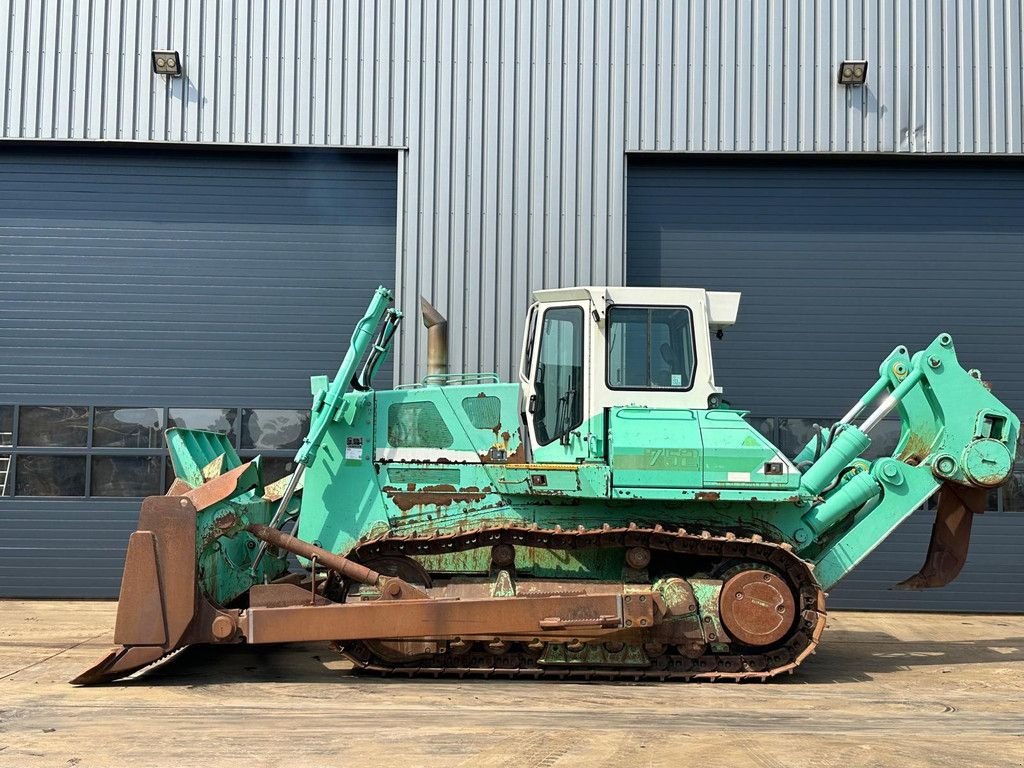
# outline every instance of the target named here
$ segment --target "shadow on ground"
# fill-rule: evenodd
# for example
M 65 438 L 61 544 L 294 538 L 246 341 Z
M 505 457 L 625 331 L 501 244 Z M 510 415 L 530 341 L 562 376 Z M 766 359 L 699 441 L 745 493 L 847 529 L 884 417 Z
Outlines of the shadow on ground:
M 807 660 L 793 675 L 780 677 L 773 683 L 786 685 L 847 684 L 869 681 L 876 677 L 911 668 L 930 666 L 949 666 L 1024 662 L 1024 637 L 1001 638 L 996 640 L 947 640 L 901 641 L 887 634 L 875 631 L 834 630 L 826 633 L 818 653 Z M 410 678 L 382 678 L 352 672 L 337 653 L 324 645 L 296 644 L 275 646 L 198 646 L 185 649 L 172 658 L 131 680 L 118 682 L 112 685 L 203 685 L 247 682 L 346 683 L 356 680 L 375 679 L 382 683 L 397 681 L 408 683 Z M 522 680 L 523 685 L 551 684 L 546 681 Z M 421 683 L 445 683 L 429 678 L 422 678 Z

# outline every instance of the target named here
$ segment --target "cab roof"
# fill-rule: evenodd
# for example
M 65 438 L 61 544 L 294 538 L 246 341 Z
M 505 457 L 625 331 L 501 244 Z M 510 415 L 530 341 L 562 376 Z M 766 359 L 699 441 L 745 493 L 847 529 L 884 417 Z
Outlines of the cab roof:
M 539 290 L 533 292 L 533 301 L 540 303 L 554 303 L 570 301 L 589 301 L 600 311 L 617 303 L 633 306 L 686 306 L 696 310 L 702 304 L 706 305 L 708 325 L 713 328 L 729 327 L 735 323 L 741 294 L 737 292 L 707 291 L 699 288 L 596 286 L 584 286 Z

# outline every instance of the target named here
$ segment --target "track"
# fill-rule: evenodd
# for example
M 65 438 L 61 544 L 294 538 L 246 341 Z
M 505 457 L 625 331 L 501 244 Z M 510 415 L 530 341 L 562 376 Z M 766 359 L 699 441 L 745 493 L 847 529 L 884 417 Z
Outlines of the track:
M 620 680 L 762 680 L 794 670 L 815 649 L 825 625 L 824 595 L 807 563 L 795 556 L 788 546 L 767 542 L 758 536 L 714 535 L 706 531 L 694 534 L 682 529 L 668 530 L 659 525 L 649 528 L 633 525 L 623 528 L 542 529 L 535 526 L 483 528 L 467 532 L 422 536 L 385 536 L 358 545 L 350 556 L 363 562 L 385 557 L 446 554 L 501 544 L 564 550 L 634 547 L 645 547 L 654 552 L 669 553 L 690 568 L 696 557 L 709 571 L 735 560 L 770 570 L 784 579 L 798 599 L 798 615 L 787 635 L 771 646 L 756 648 L 733 642 L 693 656 L 678 652 L 672 646 L 642 645 L 648 663 L 643 665 L 587 664 L 586 647 L 574 650 L 568 663 L 547 666 L 540 663 L 541 652 L 519 643 L 488 643 L 492 647 L 508 646 L 494 653 L 483 643 L 471 643 L 460 653 L 440 653 L 396 663 L 379 657 L 366 642 L 336 646 L 361 670 L 384 675 L 446 677 L 479 677 Z M 581 581 L 565 581 L 566 588 L 585 586 Z

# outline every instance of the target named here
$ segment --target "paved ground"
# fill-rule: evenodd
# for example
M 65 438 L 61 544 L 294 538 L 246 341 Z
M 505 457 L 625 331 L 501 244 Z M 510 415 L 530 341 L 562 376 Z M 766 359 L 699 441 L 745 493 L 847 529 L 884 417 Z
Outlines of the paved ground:
M 0 601 L 0 765 L 4 767 L 195 766 L 451 766 L 534 768 L 707 765 L 722 768 L 797 766 L 1024 766 L 1024 617 L 839 613 L 832 615 L 820 652 L 792 677 L 769 684 L 579 684 L 494 681 L 452 682 L 383 680 L 356 676 L 325 647 L 190 649 L 166 666 L 134 681 L 100 688 L 74 688 L 65 681 L 100 656 L 108 645 L 115 607 L 113 603 Z

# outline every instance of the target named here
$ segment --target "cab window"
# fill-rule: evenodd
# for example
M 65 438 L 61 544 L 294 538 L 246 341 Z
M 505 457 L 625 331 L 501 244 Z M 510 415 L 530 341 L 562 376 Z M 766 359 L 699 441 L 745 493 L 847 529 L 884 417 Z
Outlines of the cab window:
M 527 317 L 524 347 L 521 374 L 523 379 L 528 379 L 532 368 L 537 314 L 537 305 L 535 304 L 530 306 Z
M 583 345 L 584 313 L 581 307 L 561 307 L 547 310 L 543 315 L 535 378 L 535 392 L 530 405 L 538 443 L 545 445 L 559 439 L 566 443 L 570 432 L 580 426 L 583 416 Z
M 687 308 L 664 307 L 654 308 L 640 308 L 615 306 L 608 311 L 607 384 L 612 389 L 689 390 L 692 386 L 695 367 L 694 340 L 691 311 Z

